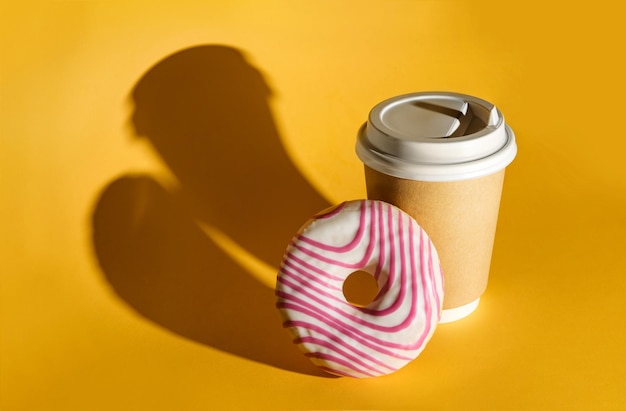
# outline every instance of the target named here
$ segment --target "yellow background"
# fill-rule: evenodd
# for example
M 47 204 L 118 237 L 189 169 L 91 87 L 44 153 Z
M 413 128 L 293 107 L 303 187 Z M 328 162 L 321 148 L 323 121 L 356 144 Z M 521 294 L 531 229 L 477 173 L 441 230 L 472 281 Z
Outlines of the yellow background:
M 0 409 L 8 410 L 381 409 L 470 410 L 626 410 L 626 187 L 624 119 L 624 19 L 617 2 L 409 0 L 58 1 L 2 1 L 0 8 L 0 335 Z M 477 312 L 463 321 L 440 326 L 421 357 L 393 375 L 369 380 L 324 377 L 292 345 L 273 307 L 272 277 L 289 236 L 319 207 L 365 196 L 362 167 L 354 153 L 355 133 L 375 103 L 399 93 L 443 89 L 475 95 L 497 104 L 516 133 L 520 152 L 507 172 L 489 286 Z

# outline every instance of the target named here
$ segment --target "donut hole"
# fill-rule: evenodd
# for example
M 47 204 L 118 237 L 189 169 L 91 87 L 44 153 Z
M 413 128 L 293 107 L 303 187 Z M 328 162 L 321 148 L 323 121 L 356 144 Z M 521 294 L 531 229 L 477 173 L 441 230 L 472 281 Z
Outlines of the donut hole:
M 342 288 L 344 296 L 349 303 L 357 307 L 363 307 L 368 305 L 375 299 L 378 292 L 378 285 L 376 280 L 373 275 L 367 272 L 358 270 L 352 273 L 346 278 Z

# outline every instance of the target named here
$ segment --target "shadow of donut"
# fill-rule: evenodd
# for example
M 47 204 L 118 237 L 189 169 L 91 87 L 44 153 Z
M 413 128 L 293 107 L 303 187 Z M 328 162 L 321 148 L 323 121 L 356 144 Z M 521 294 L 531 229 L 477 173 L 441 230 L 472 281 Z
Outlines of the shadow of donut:
M 154 66 L 139 80 L 132 93 L 133 108 L 132 123 L 137 135 L 149 141 L 179 183 L 175 192 L 168 191 L 150 175 L 125 175 L 114 180 L 100 192 L 92 217 L 93 245 L 96 257 L 106 279 L 117 295 L 145 318 L 181 336 L 238 356 L 287 370 L 314 375 L 325 375 L 300 354 L 281 325 L 280 317 L 275 307 L 274 290 L 258 281 L 211 240 L 198 226 L 196 220 L 216 227 L 251 254 L 277 268 L 289 240 L 302 223 L 329 204 L 306 180 L 293 165 L 283 147 L 268 104 L 270 91 L 259 71 L 250 65 L 238 50 L 223 46 L 206 45 L 183 50 L 168 57 Z

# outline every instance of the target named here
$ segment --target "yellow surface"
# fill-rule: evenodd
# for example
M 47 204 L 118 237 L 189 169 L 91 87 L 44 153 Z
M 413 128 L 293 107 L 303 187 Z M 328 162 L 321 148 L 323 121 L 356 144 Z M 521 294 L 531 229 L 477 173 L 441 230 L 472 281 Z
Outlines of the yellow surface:
M 617 2 L 495 2 L 450 0 L 186 1 L 2 1 L 0 8 L 0 322 L 0 410 L 389 409 L 468 410 L 626 410 L 626 185 L 624 119 L 624 19 Z M 397 373 L 377 379 L 324 378 L 291 344 L 273 306 L 272 286 L 275 267 L 290 236 L 309 215 L 330 204 L 365 196 L 362 168 L 354 153 L 355 133 L 372 106 L 388 96 L 423 90 L 448 90 L 476 95 L 497 104 L 518 136 L 519 155 L 507 172 L 489 287 L 476 313 L 461 322 L 441 325 L 421 357 Z

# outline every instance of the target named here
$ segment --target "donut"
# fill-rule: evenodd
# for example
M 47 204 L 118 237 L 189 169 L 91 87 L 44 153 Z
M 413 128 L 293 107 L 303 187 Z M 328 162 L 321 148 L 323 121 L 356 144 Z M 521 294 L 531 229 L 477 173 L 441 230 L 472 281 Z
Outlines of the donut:
M 443 278 L 438 255 L 428 236 L 412 217 L 393 205 L 381 201 L 367 200 L 356 200 L 342 203 L 324 211 L 310 219 L 291 240 L 286 250 L 278 272 L 276 286 L 276 305 L 282 317 L 283 325 L 291 334 L 294 342 L 315 365 L 332 374 L 361 378 L 381 376 L 395 372 L 417 357 L 430 339 L 441 316 L 443 293 Z M 357 271 L 365 271 L 374 277 L 378 285 L 378 293 L 372 302 L 364 306 L 352 305 L 343 295 L 343 284 L 349 275 Z

